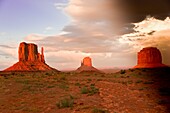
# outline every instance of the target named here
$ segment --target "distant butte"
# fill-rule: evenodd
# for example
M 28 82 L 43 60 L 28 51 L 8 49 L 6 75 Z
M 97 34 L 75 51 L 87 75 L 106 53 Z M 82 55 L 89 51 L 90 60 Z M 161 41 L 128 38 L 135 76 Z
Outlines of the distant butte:
M 92 66 L 92 61 L 90 57 L 85 57 L 81 63 L 81 66 L 75 71 L 78 72 L 101 72 L 99 70 Z
M 138 51 L 138 58 L 137 65 L 133 68 L 156 68 L 163 67 L 167 67 L 166 65 L 162 64 L 162 59 L 161 52 L 155 47 L 145 47 L 147 48 L 143 48 L 139 53 Z
M 45 63 L 44 54 L 44 50 L 42 46 L 41 51 L 41 55 L 39 52 L 38 54 L 38 49 L 37 45 L 32 43 L 28 43 L 22 42 L 22 44 L 21 42 L 19 46 L 18 53 L 19 57 L 18 58 L 19 62 L 16 63 L 12 66 L 4 70 L 5 71 L 47 71 L 54 70 L 58 71 L 56 69 L 52 68 Z

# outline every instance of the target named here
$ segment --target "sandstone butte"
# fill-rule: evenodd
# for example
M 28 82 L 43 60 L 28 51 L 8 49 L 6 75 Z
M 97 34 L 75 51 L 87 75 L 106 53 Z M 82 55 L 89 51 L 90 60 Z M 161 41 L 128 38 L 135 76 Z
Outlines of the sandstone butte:
M 99 70 L 92 66 L 92 61 L 90 57 L 85 57 L 81 63 L 81 66 L 75 71 L 78 72 L 101 72 Z
M 42 46 L 41 51 L 41 55 L 39 52 L 38 54 L 38 49 L 37 45 L 32 43 L 27 43 L 23 42 L 21 43 L 20 43 L 18 51 L 18 59 L 19 61 L 12 66 L 4 70 L 5 71 L 48 71 L 53 70 L 57 71 L 56 69 L 52 68 L 45 63 L 44 54 L 44 50 Z
M 137 64 L 134 68 L 156 68 L 163 67 L 167 67 L 166 65 L 162 64 L 162 59 L 161 52 L 155 47 L 145 47 L 147 48 L 143 48 L 139 53 L 138 51 L 138 57 L 137 55 L 138 59 Z

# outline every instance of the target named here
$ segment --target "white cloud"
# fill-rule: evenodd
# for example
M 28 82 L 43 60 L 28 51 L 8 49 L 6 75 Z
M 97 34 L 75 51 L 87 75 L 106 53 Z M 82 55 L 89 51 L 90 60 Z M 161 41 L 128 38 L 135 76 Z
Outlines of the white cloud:
M 54 28 L 50 26 L 48 26 L 48 28 L 47 26 L 43 32 L 44 33 L 48 33 L 55 30 L 54 29 Z
M 68 5 L 65 3 L 56 3 L 53 5 L 57 8 L 55 9 L 62 10 Z
M 133 66 L 132 62 L 133 63 L 135 64 L 134 58 L 136 57 L 135 55 L 123 53 L 122 54 L 116 53 L 85 53 L 78 51 L 80 52 L 72 51 L 55 51 L 57 52 L 53 51 L 55 52 L 50 52 L 46 53 L 45 51 L 45 55 L 47 63 L 51 63 L 49 64 L 53 67 L 55 67 L 59 70 L 68 69 L 77 69 L 81 64 L 82 59 L 87 56 L 90 56 L 92 58 L 93 66 L 95 66 L 97 68 L 106 68 L 118 66 L 118 67 L 125 66 Z M 120 61 L 124 63 L 123 64 L 121 63 L 120 62 Z M 127 57 L 124 57 L 125 56 Z
M 170 64 L 170 60 L 169 59 L 170 55 L 169 51 L 170 47 L 170 18 L 168 17 L 164 20 L 154 19 L 156 18 L 150 17 L 148 18 L 147 18 L 141 22 L 137 23 L 134 23 L 135 26 L 134 29 L 135 32 L 133 33 L 123 35 L 122 38 L 118 39 L 123 43 L 127 43 L 131 45 L 136 51 L 138 51 L 143 48 L 145 47 L 149 47 L 151 46 L 156 47 L 160 49 L 162 53 L 164 63 L 169 64 Z
M 68 51 L 63 50 L 59 51 L 54 51 L 45 53 L 45 56 L 47 60 L 45 60 L 51 64 L 51 66 L 55 67 L 60 70 L 65 69 L 74 69 L 78 68 L 79 65 L 80 67 L 80 63 L 83 58 L 83 57 L 92 55 L 88 53 L 87 53 L 72 51 Z
M 134 23 L 135 27 L 132 29 L 134 29 L 134 33 L 131 33 L 123 35 L 121 39 L 120 40 L 120 41 L 125 42 L 127 42 L 131 44 L 136 44 L 134 45 L 138 44 L 142 46 L 142 45 L 144 46 L 148 46 L 145 44 L 150 44 L 150 46 L 160 43 L 164 40 L 170 41 L 164 37 L 170 37 L 170 18 L 168 17 L 164 20 L 162 20 L 156 19 L 152 17 L 149 17 L 147 18 L 141 22 L 137 23 Z
M 31 34 L 27 36 L 27 38 L 26 36 L 24 40 L 29 41 L 34 41 L 43 40 L 46 36 L 45 35 L 35 34 Z
M 65 13 L 67 13 L 72 19 L 71 23 L 64 27 L 62 32 L 58 35 L 54 36 L 47 36 L 41 39 L 34 36 L 26 38 L 26 40 L 30 40 L 45 48 L 45 53 L 47 57 L 47 61 L 53 66 L 59 69 L 79 66 L 81 61 L 83 57 L 88 56 L 94 57 L 94 66 L 96 63 L 100 67 L 106 67 L 105 65 L 111 66 L 114 65 L 120 66 L 117 62 L 121 62 L 114 57 L 120 57 L 120 59 L 124 59 L 125 64 L 130 65 L 128 62 L 130 60 L 125 61 L 127 57 L 123 57 L 128 53 L 132 54 L 131 53 L 129 44 L 120 43 L 119 38 L 117 35 L 121 30 L 119 29 L 121 24 L 124 20 L 123 12 L 116 1 L 110 0 L 70 0 L 68 5 L 65 9 Z M 107 62 L 109 58 L 113 62 L 113 59 L 118 61 L 113 63 L 111 62 Z M 55 6 L 60 6 L 60 4 L 59 4 Z M 118 54 L 122 52 L 119 56 Z
M 5 32 L 0 32 L 0 36 L 3 36 L 8 34 Z
M 54 28 L 49 26 L 44 29 L 48 31 L 49 30 L 53 30 Z
M 9 43 L 10 46 L 4 45 L 0 45 L 0 61 L 1 59 L 0 63 L 1 61 L 0 66 L 0 70 L 3 70 L 8 67 L 12 65 L 17 62 L 18 50 L 17 49 L 18 45 L 17 44 Z
M 58 50 L 79 51 L 89 53 L 113 52 L 118 51 L 125 51 L 121 49 L 126 49 L 127 44 L 123 44 L 121 47 L 121 45 L 117 39 L 117 33 L 119 30 L 118 25 L 123 22 L 122 12 L 118 5 L 116 1 L 114 2 L 111 0 L 84 0 L 86 1 L 80 0 L 70 0 L 68 5 L 65 9 L 65 11 L 72 19 L 71 23 L 64 27 L 62 33 L 61 33 L 57 36 L 52 36 L 46 37 L 43 39 L 39 39 L 40 40 L 41 40 L 39 43 L 46 43 L 45 45 L 51 46 L 48 48 L 58 48 L 53 50 Z M 33 40 L 37 41 L 37 43 L 39 38 L 33 36 L 33 39 L 30 36 L 29 40 Z
M 136 32 L 144 33 L 148 33 L 154 31 L 160 31 L 170 29 L 170 18 L 168 17 L 164 20 L 160 20 L 153 17 L 148 17 L 150 18 L 147 18 L 143 21 L 138 23 L 134 23 L 135 26 L 134 29 Z
M 113 67 L 117 66 L 121 66 L 123 61 L 123 66 L 131 66 L 135 65 L 136 61 L 136 53 L 144 47 L 149 46 L 155 46 L 160 48 L 163 53 L 164 58 L 167 58 L 168 55 L 164 53 L 166 53 L 169 46 L 170 41 L 168 37 L 169 31 L 169 23 L 170 19 L 168 18 L 164 20 L 160 20 L 153 18 L 148 18 L 138 23 L 134 23 L 135 27 L 133 29 L 135 32 L 121 36 L 118 35 L 120 31 L 127 30 L 127 28 L 122 29 L 122 26 L 121 26 L 126 18 L 124 15 L 122 10 L 117 3 L 112 0 L 70 0 L 69 4 L 65 9 L 65 11 L 72 19 L 71 23 L 64 27 L 62 32 L 58 35 L 54 36 L 35 36 L 33 35 L 25 39 L 38 43 L 40 46 L 44 46 L 47 61 L 53 66 L 59 69 L 70 68 L 68 67 L 74 68 L 78 67 L 83 57 L 87 56 L 91 56 L 94 60 L 94 64 L 100 67 L 113 66 Z M 169 62 L 170 65 L 170 61 L 165 61 Z
M 148 36 L 154 33 L 155 32 L 164 31 L 162 30 L 167 30 L 169 29 L 170 31 L 170 18 L 168 17 L 164 20 L 155 19 L 154 17 L 149 17 L 144 20 L 138 23 L 132 23 L 136 26 L 132 29 L 136 32 L 132 33 L 123 35 L 122 37 L 141 37 Z M 164 35 L 166 35 L 165 33 Z
M 111 0 L 83 0 L 70 0 L 69 4 L 68 5 L 65 9 L 66 13 L 67 13 L 71 16 L 73 23 L 72 25 L 77 25 L 81 27 L 83 29 L 87 30 L 90 28 L 94 28 L 96 27 L 99 28 L 94 31 L 102 32 L 101 31 L 109 33 L 113 35 L 114 34 L 118 32 L 118 28 L 125 18 L 126 17 L 122 15 L 125 15 L 121 8 L 120 6 L 119 8 L 119 2 Z

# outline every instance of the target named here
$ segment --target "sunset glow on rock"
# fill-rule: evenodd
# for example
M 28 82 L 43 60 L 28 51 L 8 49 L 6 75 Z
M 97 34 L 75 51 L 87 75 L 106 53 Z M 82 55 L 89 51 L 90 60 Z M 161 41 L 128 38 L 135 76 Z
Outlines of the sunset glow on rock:
M 146 47 L 148 48 L 144 48 L 139 52 L 138 53 L 138 64 L 133 68 L 153 68 L 162 67 L 166 67 L 166 65 L 162 64 L 162 59 L 161 52 L 159 51 L 160 50 L 154 47 Z
M 81 63 L 81 66 L 75 71 L 80 72 L 101 72 L 99 70 L 92 66 L 92 61 L 90 57 L 85 57 Z
M 44 57 L 43 48 L 42 46 L 41 55 L 39 52 L 38 54 L 37 45 L 32 43 L 28 43 L 28 44 L 24 42 L 23 42 L 21 43 L 20 44 L 18 53 L 19 55 L 19 61 L 36 61 L 45 62 Z
M 170 22 L 170 0 L 0 0 L 0 91 L 0 113 L 90 113 L 170 113 Z
M 92 62 L 90 57 L 85 57 L 83 60 L 83 61 L 82 65 L 89 66 L 87 67 L 92 67 Z
M 18 62 L 12 66 L 4 70 L 5 71 L 41 71 L 56 70 L 52 68 L 45 63 L 44 54 L 44 50 L 42 46 L 41 53 L 42 54 L 38 53 L 38 49 L 37 45 L 32 43 L 28 43 L 22 42 L 21 44 L 20 42 L 19 51 L 18 49 L 19 59 L 18 57 L 19 61 L 20 62 Z

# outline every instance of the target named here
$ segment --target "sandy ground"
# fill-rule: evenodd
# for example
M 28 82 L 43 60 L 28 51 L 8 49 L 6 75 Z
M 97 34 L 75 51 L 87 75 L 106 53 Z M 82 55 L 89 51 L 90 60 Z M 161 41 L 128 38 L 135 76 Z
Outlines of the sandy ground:
M 170 70 L 169 68 L 167 69 L 141 69 L 121 71 L 116 73 L 105 74 L 93 73 L 79 73 L 79 74 L 71 72 L 72 73 L 58 73 L 50 72 L 24 73 L 26 72 L 18 73 L 15 72 L 7 73 L 0 72 L 0 113 L 170 113 L 170 86 L 169 82 Z

